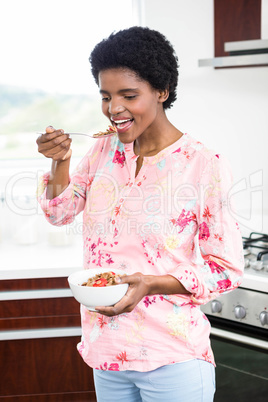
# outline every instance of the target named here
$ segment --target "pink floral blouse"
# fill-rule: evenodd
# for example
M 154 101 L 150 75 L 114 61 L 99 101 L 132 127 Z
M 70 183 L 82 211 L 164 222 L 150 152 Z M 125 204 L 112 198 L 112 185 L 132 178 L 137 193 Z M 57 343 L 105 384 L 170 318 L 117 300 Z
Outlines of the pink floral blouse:
M 223 293 L 232 290 L 241 284 L 243 271 L 243 254 L 240 230 L 232 215 L 228 193 L 231 186 L 230 168 L 225 159 L 209 150 L 201 143 L 186 134 L 177 141 L 154 156 L 145 157 L 141 170 L 135 178 L 137 156 L 133 153 L 133 144 L 123 145 L 116 136 L 97 140 L 95 144 L 82 160 L 71 177 L 69 185 L 61 195 L 52 200 L 46 199 L 46 189 L 49 173 L 44 175 L 39 186 L 38 198 L 47 219 L 52 225 L 65 225 L 73 222 L 77 214 L 83 210 L 84 268 L 122 268 L 128 275 L 136 272 L 158 276 L 170 274 L 181 282 L 191 295 L 170 295 L 160 294 L 144 297 L 132 312 L 110 318 L 88 310 L 81 305 L 82 337 L 78 349 L 84 360 L 91 367 L 103 370 L 128 370 L 149 371 L 164 365 L 196 358 L 215 363 L 209 340 L 210 323 L 199 307 Z

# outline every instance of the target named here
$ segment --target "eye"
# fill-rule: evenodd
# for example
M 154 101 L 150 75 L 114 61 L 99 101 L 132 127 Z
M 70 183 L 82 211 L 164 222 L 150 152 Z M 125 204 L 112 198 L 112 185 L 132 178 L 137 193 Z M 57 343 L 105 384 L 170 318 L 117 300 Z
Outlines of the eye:
M 106 102 L 110 101 L 110 97 L 106 96 L 108 97 L 102 97 L 102 101 L 105 102 Z
M 138 96 L 136 95 L 125 95 L 124 98 L 128 100 L 131 100 L 136 98 Z

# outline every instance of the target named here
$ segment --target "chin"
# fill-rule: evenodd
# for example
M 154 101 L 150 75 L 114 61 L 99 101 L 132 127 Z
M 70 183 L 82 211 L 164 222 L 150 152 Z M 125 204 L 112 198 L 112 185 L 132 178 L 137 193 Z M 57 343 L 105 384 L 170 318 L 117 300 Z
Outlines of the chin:
M 118 134 L 118 137 L 121 143 L 126 144 L 132 143 L 134 140 L 134 139 L 124 134 Z

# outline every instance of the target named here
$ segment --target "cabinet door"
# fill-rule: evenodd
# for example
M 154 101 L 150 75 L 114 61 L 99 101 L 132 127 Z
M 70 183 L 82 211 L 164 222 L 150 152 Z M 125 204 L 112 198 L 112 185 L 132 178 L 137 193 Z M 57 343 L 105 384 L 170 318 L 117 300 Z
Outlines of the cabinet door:
M 1 373 L 0 382 L 0 402 L 7 401 L 29 402 L 78 401 L 96 401 L 94 387 L 92 371 L 83 361 L 76 348 L 77 343 L 80 341 L 80 337 L 66 337 L 62 338 L 31 339 L 0 341 L 0 354 L 1 358 L 0 369 Z
M 229 54 L 224 51 L 224 43 L 227 42 L 238 41 L 255 40 L 261 38 L 261 0 L 214 0 L 214 30 L 215 36 L 214 40 L 215 50 L 215 57 L 229 56 Z

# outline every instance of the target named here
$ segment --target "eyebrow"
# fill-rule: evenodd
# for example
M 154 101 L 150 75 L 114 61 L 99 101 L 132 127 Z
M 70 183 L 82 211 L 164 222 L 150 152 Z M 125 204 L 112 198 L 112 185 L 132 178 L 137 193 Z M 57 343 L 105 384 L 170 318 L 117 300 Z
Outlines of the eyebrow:
M 119 94 L 127 92 L 138 92 L 138 88 L 124 88 L 126 89 L 122 89 L 118 91 Z M 109 92 L 105 90 L 101 89 L 99 92 L 101 93 L 99 94 L 109 94 Z

